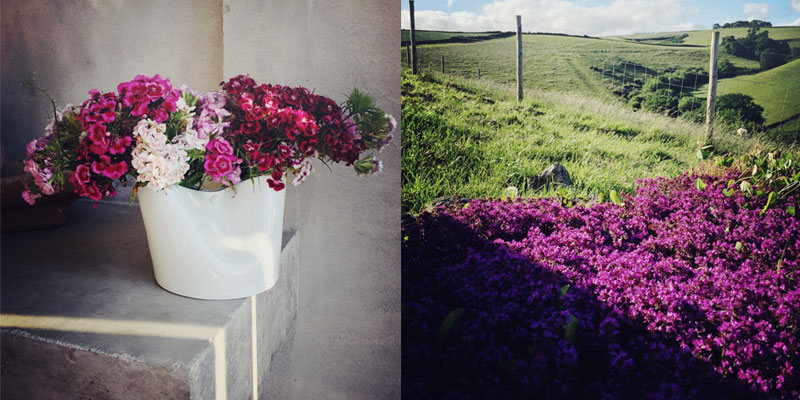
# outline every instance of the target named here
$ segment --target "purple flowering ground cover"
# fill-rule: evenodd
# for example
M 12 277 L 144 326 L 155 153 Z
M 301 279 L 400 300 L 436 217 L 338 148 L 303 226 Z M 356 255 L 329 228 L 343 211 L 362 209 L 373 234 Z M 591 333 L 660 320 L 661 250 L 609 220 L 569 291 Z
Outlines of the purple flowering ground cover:
M 463 208 L 424 213 L 404 227 L 402 255 L 402 346 L 403 392 L 404 398 L 678 399 L 800 399 L 800 290 L 798 264 L 800 249 L 800 221 L 778 206 L 761 213 L 762 204 L 737 192 L 728 197 L 722 193 L 733 173 L 718 177 L 702 175 L 706 187 L 699 191 L 693 183 L 699 175 L 690 174 L 638 181 L 636 195 L 623 195 L 624 204 L 601 203 L 565 209 L 554 199 L 522 200 L 473 200 Z

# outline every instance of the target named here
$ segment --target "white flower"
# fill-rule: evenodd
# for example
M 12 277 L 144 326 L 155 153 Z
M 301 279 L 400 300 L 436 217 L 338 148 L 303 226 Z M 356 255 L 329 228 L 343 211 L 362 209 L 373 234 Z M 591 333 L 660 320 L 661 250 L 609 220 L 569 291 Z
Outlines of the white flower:
M 183 96 L 180 96 L 176 102 L 177 111 L 189 114 L 196 108 L 193 106 L 189 106 L 186 102 Z
M 167 188 L 180 182 L 189 168 L 188 159 L 184 141 L 180 139 L 192 134 L 188 131 L 176 137 L 175 143 L 168 143 L 165 133 L 167 126 L 148 119 L 144 119 L 139 122 L 134 130 L 134 134 L 142 139 L 132 151 L 132 165 L 137 172 L 137 182 L 146 183 L 148 187 L 160 190 Z
M 294 186 L 296 186 L 303 182 L 308 175 L 313 171 L 313 166 L 307 157 L 301 164 L 300 170 L 296 171 L 294 178 L 292 182 Z

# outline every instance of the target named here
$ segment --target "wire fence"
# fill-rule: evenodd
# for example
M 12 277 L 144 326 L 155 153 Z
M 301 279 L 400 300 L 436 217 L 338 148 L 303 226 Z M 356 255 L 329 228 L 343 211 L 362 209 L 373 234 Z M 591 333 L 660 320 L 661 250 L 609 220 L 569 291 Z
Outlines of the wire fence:
M 562 91 L 592 91 L 592 84 L 600 83 L 599 88 L 636 108 L 643 107 L 673 116 L 681 116 L 699 122 L 704 121 L 709 79 L 708 69 L 708 48 L 697 49 L 701 57 L 705 57 L 705 68 L 696 66 L 702 63 L 692 62 L 694 66 L 660 63 L 649 60 L 626 59 L 626 54 L 594 54 L 590 51 L 583 52 L 569 51 L 560 53 L 554 64 L 561 65 L 560 70 L 549 69 L 542 65 L 530 65 L 530 57 L 537 58 L 536 49 L 523 45 L 527 63 L 523 67 L 526 87 L 549 87 L 538 83 L 556 79 L 555 85 Z M 800 143 L 800 78 L 790 77 L 785 74 L 779 79 L 760 79 L 754 76 L 758 68 L 747 69 L 738 67 L 739 73 L 744 72 L 749 74 L 730 76 L 738 72 L 718 73 L 717 101 L 723 96 L 738 93 L 749 96 L 755 103 L 763 108 L 763 123 L 748 125 L 749 129 L 769 131 L 770 135 Z M 479 79 L 489 79 L 501 84 L 513 85 L 517 81 L 514 74 L 515 64 L 513 47 L 509 46 L 507 57 L 499 60 L 495 58 L 482 60 L 479 55 L 470 55 L 470 48 L 460 45 L 464 55 L 454 53 L 453 46 L 423 45 L 417 47 L 418 69 L 441 72 Z M 409 65 L 409 48 L 403 48 L 401 59 L 405 65 Z M 717 114 L 724 115 L 725 111 L 718 107 Z M 542 53 L 541 57 L 555 57 Z

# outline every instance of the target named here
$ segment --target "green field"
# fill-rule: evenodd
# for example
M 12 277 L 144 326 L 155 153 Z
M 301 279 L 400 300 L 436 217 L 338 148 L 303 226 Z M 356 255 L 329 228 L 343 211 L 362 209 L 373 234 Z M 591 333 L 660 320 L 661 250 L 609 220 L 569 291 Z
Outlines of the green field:
M 674 37 L 684 34 L 690 35 L 681 42 L 686 45 L 701 46 L 706 47 L 710 46 L 711 36 L 712 30 L 696 30 L 694 31 L 663 32 L 657 33 L 643 33 L 619 36 L 612 36 L 607 38 L 613 39 L 633 41 L 656 41 L 660 38 Z M 771 39 L 778 40 L 785 40 L 790 42 L 793 47 L 800 46 L 800 27 L 771 27 L 760 29 L 768 32 Z M 749 28 L 728 28 L 724 29 L 719 29 L 720 33 L 720 37 L 733 36 L 738 38 L 746 36 Z
M 698 164 L 694 149 L 704 136 L 704 126 L 682 120 L 646 112 L 635 112 L 619 101 L 548 91 L 528 90 L 525 101 L 518 103 L 508 88 L 485 80 L 479 81 L 434 73 L 424 73 L 415 77 L 404 67 L 402 74 L 402 211 L 416 213 L 432 200 L 440 196 L 455 195 L 471 198 L 500 197 L 507 186 L 516 186 L 523 196 L 553 196 L 555 191 L 527 188 L 527 179 L 537 174 L 552 163 L 559 162 L 567 168 L 575 184 L 571 194 L 588 196 L 601 192 L 606 194 L 612 189 L 631 192 L 637 178 L 677 175 Z M 757 139 L 737 137 L 721 126 L 715 135 L 717 151 L 740 154 L 750 149 Z
M 416 39 L 418 44 L 424 44 L 433 41 L 440 41 L 454 39 L 464 39 L 473 40 L 477 39 L 490 38 L 501 32 L 448 32 L 438 31 L 416 30 Z M 403 29 L 401 32 L 401 42 L 404 43 L 410 42 L 410 31 Z
M 614 40 L 537 34 L 525 34 L 523 40 L 524 86 L 530 88 L 584 93 L 606 98 L 613 97 L 602 75 L 591 70 L 591 66 L 611 69 L 611 64 L 622 61 L 639 64 L 654 70 L 673 67 L 693 67 L 708 70 L 708 48 L 681 46 L 655 46 Z M 472 43 L 453 43 L 418 46 L 417 51 L 421 69 L 439 70 L 442 56 L 445 62 L 445 72 L 466 77 L 476 77 L 479 68 L 481 77 L 503 84 L 516 82 L 515 56 L 516 52 L 516 39 L 511 37 Z M 721 59 L 728 58 L 737 66 L 745 68 L 758 68 L 758 62 L 722 55 Z M 403 49 L 402 56 L 403 64 L 408 63 Z M 632 71 L 625 72 L 632 75 Z
M 772 27 L 770 28 L 763 28 L 760 30 L 769 32 L 769 37 L 775 40 L 785 40 L 789 41 L 791 45 L 800 41 L 800 27 Z M 701 45 L 706 47 L 710 46 L 711 36 L 711 30 L 702 30 L 698 31 L 686 31 L 690 35 L 683 42 L 687 44 Z M 726 29 L 719 29 L 721 38 L 728 36 L 743 37 L 747 36 L 748 28 L 728 28 Z
M 742 93 L 753 97 L 755 102 L 765 108 L 764 115 L 767 125 L 782 121 L 800 113 L 800 58 L 791 62 L 758 74 L 742 76 L 718 81 L 717 94 L 720 95 L 728 93 Z M 705 86 L 700 92 L 705 94 Z

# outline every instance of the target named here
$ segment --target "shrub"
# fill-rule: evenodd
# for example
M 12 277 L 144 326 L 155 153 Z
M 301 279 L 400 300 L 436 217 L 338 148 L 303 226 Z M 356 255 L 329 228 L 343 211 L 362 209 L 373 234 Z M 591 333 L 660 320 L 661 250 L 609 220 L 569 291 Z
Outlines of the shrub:
M 669 89 L 658 89 L 651 92 L 646 92 L 642 101 L 641 107 L 648 110 L 656 112 L 665 112 L 671 115 L 676 113 L 678 105 L 679 99 L 675 92 Z
M 782 65 L 787 62 L 787 55 L 779 54 L 769 50 L 760 53 L 760 67 L 762 70 L 766 70 Z
M 739 93 L 729 93 L 717 97 L 716 113 L 718 117 L 732 124 L 740 123 L 751 129 L 762 126 L 765 120 L 763 116 L 764 109 L 753 101 L 753 98 L 747 95 Z
M 704 122 L 706 113 L 706 101 L 707 100 L 691 96 L 684 96 L 678 103 L 678 109 L 682 117 L 695 122 Z
M 719 78 L 727 78 L 736 76 L 738 72 L 738 68 L 732 63 L 727 59 L 724 59 L 719 61 L 717 68 Z

